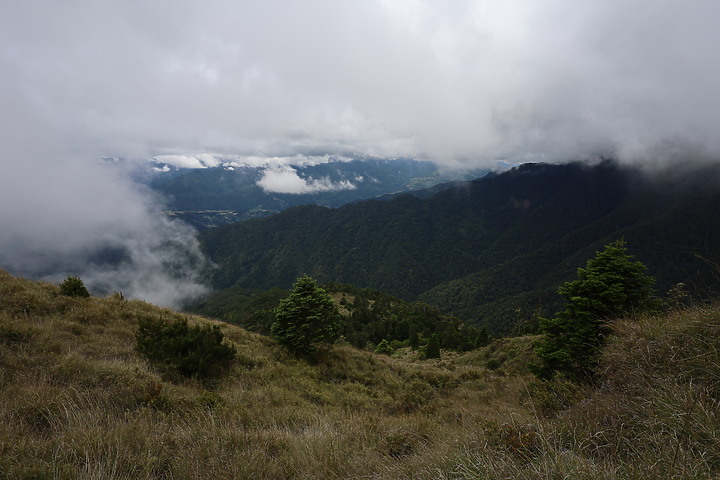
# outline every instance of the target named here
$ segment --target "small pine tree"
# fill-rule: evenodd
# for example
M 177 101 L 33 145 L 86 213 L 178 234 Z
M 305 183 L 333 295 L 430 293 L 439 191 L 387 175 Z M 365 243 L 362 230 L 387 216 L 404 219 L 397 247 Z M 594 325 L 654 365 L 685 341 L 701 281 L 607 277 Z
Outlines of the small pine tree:
M 304 275 L 297 280 L 289 297 L 281 301 L 275 312 L 275 321 L 271 327 L 271 332 L 278 342 L 297 354 L 304 355 L 311 355 L 322 349 L 326 349 L 335 340 L 339 337 L 341 330 L 341 316 L 335 303 L 330 295 L 316 284 L 316 280 Z
M 654 298 L 654 278 L 645 274 L 646 267 L 640 262 L 633 262 L 632 257 L 627 254 L 625 240 L 618 240 L 608 245 L 587 262 L 587 267 L 578 269 L 578 279 L 564 284 L 558 291 L 565 298 L 566 308 L 550 319 L 540 318 L 541 331 L 546 335 L 537 350 L 543 365 L 532 367 L 539 378 L 550 378 L 558 371 L 575 380 L 582 380 L 592 375 L 597 360 L 598 352 L 609 332 L 606 324 L 607 320 L 650 311 L 658 306 Z
M 425 348 L 425 357 L 429 359 L 432 358 L 437 358 L 437 359 L 441 358 L 440 340 L 437 334 L 433 333 L 429 338 Z
M 68 276 L 60 285 L 60 290 L 61 294 L 72 297 L 85 298 L 89 298 L 90 294 L 85 286 L 83 282 L 79 277 L 75 276 Z
M 384 338 L 377 346 L 374 352 L 387 355 L 391 355 L 393 353 L 393 349 L 390 345 L 388 341 Z

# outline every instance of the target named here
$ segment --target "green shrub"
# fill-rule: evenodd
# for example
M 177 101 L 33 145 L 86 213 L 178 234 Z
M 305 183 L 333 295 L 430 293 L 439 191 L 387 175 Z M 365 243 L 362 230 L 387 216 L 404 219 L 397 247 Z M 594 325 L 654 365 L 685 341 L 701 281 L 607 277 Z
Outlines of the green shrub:
M 375 352 L 378 353 L 387 355 L 391 355 L 392 354 L 394 350 L 393 349 L 390 345 L 387 340 L 383 339 L 378 345 L 375 349 Z
M 72 297 L 86 298 L 90 297 L 90 295 L 82 280 L 78 277 L 74 276 L 69 276 L 60 284 L 60 290 L 61 294 Z
M 487 368 L 491 370 L 497 370 L 501 366 L 500 362 L 497 359 L 493 358 L 487 362 L 486 367 Z
M 145 318 L 140 320 L 136 336 L 138 351 L 152 361 L 159 363 L 169 369 L 187 377 L 196 377 L 204 379 L 217 377 L 234 358 L 236 354 L 235 346 L 223 343 L 224 336 L 217 325 L 195 326 L 189 326 L 186 319 L 169 322 L 161 318 Z

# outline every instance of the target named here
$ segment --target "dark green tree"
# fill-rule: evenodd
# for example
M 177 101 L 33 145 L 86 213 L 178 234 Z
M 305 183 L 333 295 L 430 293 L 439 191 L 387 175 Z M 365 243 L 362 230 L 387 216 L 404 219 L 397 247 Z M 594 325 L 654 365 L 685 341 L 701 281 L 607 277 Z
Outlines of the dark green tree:
M 476 338 L 475 346 L 478 347 L 482 347 L 488 345 L 490 342 L 490 337 L 486 326 L 483 326 L 480 330 Z
M 60 290 L 62 294 L 73 297 L 86 298 L 90 297 L 90 295 L 82 280 L 76 276 L 69 276 L 60 284 Z
M 586 268 L 578 268 L 578 279 L 566 283 L 559 288 L 558 293 L 565 298 L 565 309 L 549 319 L 540 318 L 540 327 L 545 336 L 537 350 L 542 364 L 533 368 L 540 378 L 551 378 L 557 371 L 576 381 L 592 378 L 599 351 L 609 331 L 607 321 L 613 319 L 648 312 L 658 307 L 654 296 L 654 278 L 645 274 L 646 267 L 640 261 L 632 261 L 632 257 L 628 255 L 625 241 L 621 239 L 610 244 L 588 261 Z
M 413 329 L 413 330 L 410 334 L 409 341 L 409 345 L 412 351 L 415 351 L 419 349 L 420 343 L 419 335 L 417 331 Z
M 437 334 L 433 333 L 429 338 L 427 343 L 425 347 L 425 358 L 441 358 L 440 340 Z
M 341 316 L 336 305 L 329 294 L 323 289 L 318 286 L 315 280 L 307 276 L 298 278 L 289 297 L 281 301 L 275 312 L 275 321 L 271 327 L 271 332 L 278 342 L 297 354 L 306 355 L 311 355 L 322 349 L 326 348 L 339 337 L 341 330 Z

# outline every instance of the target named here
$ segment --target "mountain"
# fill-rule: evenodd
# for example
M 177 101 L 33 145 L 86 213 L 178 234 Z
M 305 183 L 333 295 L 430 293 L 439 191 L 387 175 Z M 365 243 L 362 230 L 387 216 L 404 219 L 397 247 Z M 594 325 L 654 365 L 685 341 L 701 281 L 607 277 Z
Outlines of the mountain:
M 454 171 L 442 170 L 435 164 L 411 159 L 330 159 L 321 163 L 297 164 L 270 164 L 252 165 L 227 161 L 201 165 L 203 168 L 180 168 L 162 163 L 155 165 L 155 173 L 149 181 L 150 187 L 167 198 L 168 213 L 200 229 L 271 215 L 292 206 L 310 204 L 334 207 L 383 195 L 416 190 L 450 181 L 471 179 L 488 173 L 486 169 Z
M 607 243 L 624 236 L 631 251 L 657 279 L 660 293 L 683 281 L 693 296 L 704 298 L 719 293 L 720 223 L 716 220 L 720 205 L 720 168 L 708 166 L 653 175 L 605 161 L 596 165 L 574 163 L 562 165 L 526 164 L 505 172 L 452 187 L 424 199 L 407 194 L 385 201 L 365 201 L 335 209 L 318 206 L 294 207 L 274 216 L 208 230 L 200 236 L 204 250 L 219 267 L 212 278 L 216 288 L 288 288 L 297 276 L 308 274 L 323 282 L 340 282 L 381 290 L 405 299 L 424 301 L 468 322 L 485 325 L 497 333 L 509 332 L 517 323 L 554 312 L 560 305 L 555 291 L 560 284 L 574 277 L 576 270 Z

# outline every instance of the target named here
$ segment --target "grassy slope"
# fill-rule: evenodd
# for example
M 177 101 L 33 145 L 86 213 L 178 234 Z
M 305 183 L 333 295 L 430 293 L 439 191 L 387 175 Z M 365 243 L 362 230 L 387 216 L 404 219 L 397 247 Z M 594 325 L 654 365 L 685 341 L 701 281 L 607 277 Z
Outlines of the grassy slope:
M 289 356 L 271 340 L 223 323 L 223 331 L 238 347 L 238 359 L 227 376 L 211 391 L 193 380 L 172 381 L 163 377 L 133 350 L 136 321 L 143 316 L 181 317 L 175 312 L 115 297 L 83 300 L 62 297 L 57 286 L 20 280 L 0 271 L 0 478 L 209 478 L 380 478 L 672 478 L 712 478 L 720 473 L 719 403 L 720 360 L 718 356 L 720 309 L 697 310 L 659 321 L 617 324 L 620 334 L 608 348 L 603 387 L 594 390 L 537 388 L 523 372 L 517 357 L 527 356 L 534 337 L 498 341 L 485 350 L 431 362 L 419 362 L 337 347 L 316 365 Z M 539 412 L 564 395 L 583 400 L 548 418 Z M 484 368 L 491 358 L 501 365 L 494 372 Z M 199 317 L 188 317 L 191 322 L 211 322 Z M 527 391 L 544 391 L 530 400 Z

